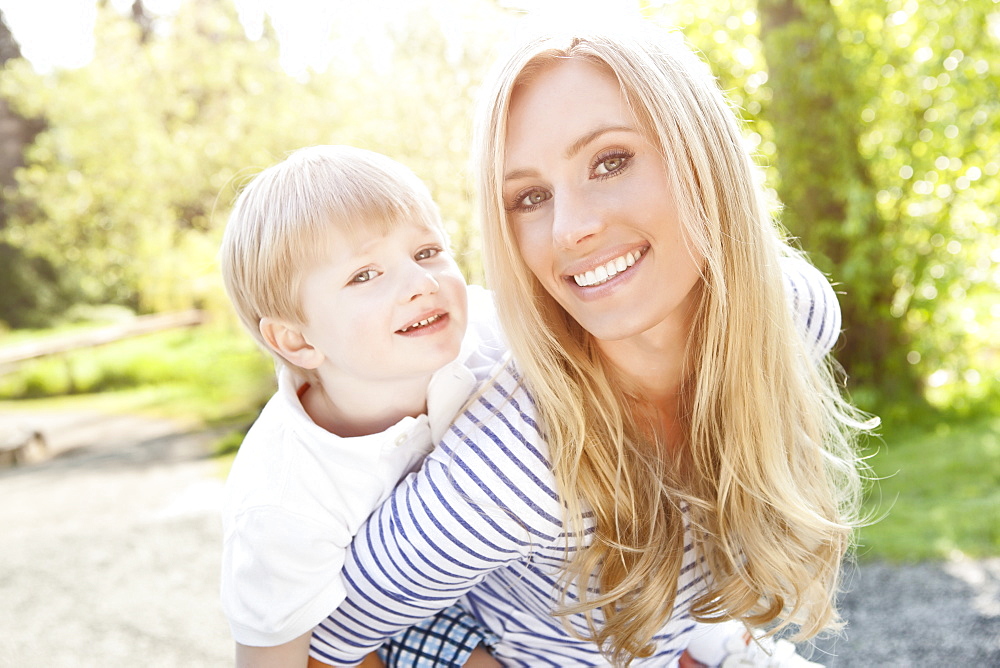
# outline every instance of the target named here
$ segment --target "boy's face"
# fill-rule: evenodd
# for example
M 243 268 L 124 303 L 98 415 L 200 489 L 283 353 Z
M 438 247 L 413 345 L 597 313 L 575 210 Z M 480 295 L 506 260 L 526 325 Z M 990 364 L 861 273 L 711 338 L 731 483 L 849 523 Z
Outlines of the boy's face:
M 303 274 L 301 293 L 307 324 L 301 327 L 304 337 L 326 357 L 322 368 L 342 389 L 358 384 L 377 389 L 380 384 L 429 378 L 432 373 L 457 357 L 467 322 L 467 296 L 464 278 L 447 249 L 441 230 L 404 221 L 387 234 L 364 232 L 355 239 L 339 230 L 332 230 L 328 257 Z

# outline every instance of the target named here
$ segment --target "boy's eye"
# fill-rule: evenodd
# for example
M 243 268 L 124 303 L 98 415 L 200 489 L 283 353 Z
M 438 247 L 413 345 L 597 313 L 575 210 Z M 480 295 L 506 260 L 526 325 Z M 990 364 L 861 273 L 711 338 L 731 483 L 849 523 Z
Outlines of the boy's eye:
M 367 282 L 375 278 L 380 274 L 376 269 L 367 269 L 357 274 L 351 279 L 350 283 L 354 284 Z
M 441 252 L 441 249 L 436 247 L 430 247 L 418 251 L 414 257 L 417 261 L 428 259 L 437 255 Z

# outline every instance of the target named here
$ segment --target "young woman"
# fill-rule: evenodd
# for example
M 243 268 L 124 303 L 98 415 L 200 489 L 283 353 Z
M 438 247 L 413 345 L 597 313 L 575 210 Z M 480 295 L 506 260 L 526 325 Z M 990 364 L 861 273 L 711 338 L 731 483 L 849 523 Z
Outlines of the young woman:
M 494 654 L 504 665 L 673 665 L 705 623 L 736 620 L 761 629 L 796 625 L 802 639 L 839 625 L 835 602 L 840 564 L 851 543 L 862 480 L 851 437 L 861 425 L 855 411 L 841 400 L 826 357 L 839 332 L 839 311 L 829 283 L 787 245 L 772 219 L 736 118 L 704 65 L 674 36 L 645 31 L 546 37 L 527 42 L 505 60 L 488 83 L 476 133 L 487 271 L 514 360 L 480 393 L 416 476 L 407 480 L 359 533 L 347 562 L 348 599 L 314 634 L 313 657 L 348 664 L 390 634 L 460 599 L 495 637 Z

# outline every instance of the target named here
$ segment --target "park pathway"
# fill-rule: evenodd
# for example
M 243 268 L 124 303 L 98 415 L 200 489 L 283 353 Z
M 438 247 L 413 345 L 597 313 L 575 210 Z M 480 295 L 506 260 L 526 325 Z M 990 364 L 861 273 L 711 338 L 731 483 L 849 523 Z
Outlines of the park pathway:
M 217 596 L 221 528 L 218 513 L 222 482 L 218 463 L 205 457 L 216 434 L 188 431 L 172 421 L 92 414 L 16 415 L 0 412 L 0 429 L 28 422 L 45 433 L 54 457 L 47 461 L 0 471 L 0 668 L 152 666 L 177 667 L 230 666 L 231 644 Z
M 136 417 L 73 413 L 23 415 L 11 413 L 10 404 L 0 408 L 0 431 L 29 421 L 46 433 L 53 456 L 49 461 L 0 470 L 0 668 L 159 666 L 170 667 L 231 666 L 231 643 L 217 598 L 220 533 L 218 511 L 222 482 L 219 465 L 206 456 L 217 434 L 190 430 L 170 421 Z M 842 603 L 849 625 L 846 638 L 821 642 L 811 658 L 832 668 L 952 666 L 994 668 L 1000 666 L 1000 559 L 976 561 L 958 558 L 950 562 L 900 566 L 866 563 L 846 577 L 851 590 Z

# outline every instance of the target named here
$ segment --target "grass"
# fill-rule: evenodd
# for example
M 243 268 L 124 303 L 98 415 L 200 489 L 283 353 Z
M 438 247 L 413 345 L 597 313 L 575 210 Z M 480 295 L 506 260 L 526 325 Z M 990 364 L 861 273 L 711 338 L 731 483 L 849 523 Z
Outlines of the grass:
M 883 518 L 862 530 L 858 554 L 861 559 L 876 558 L 907 562 L 950 558 L 960 553 L 970 557 L 1000 556 L 1000 414 L 995 413 L 975 416 L 942 415 L 935 419 L 924 417 L 907 424 L 888 424 L 883 438 L 870 462 L 879 480 L 868 493 L 867 506 L 873 515 Z
M 0 400 L 7 409 L 30 410 L 93 410 L 106 412 L 137 413 L 176 419 L 195 426 L 244 426 L 252 420 L 273 390 L 273 370 L 270 362 L 244 333 L 222 324 L 150 334 L 97 347 L 22 363 L 12 372 L 0 376 Z M 12 342 L 5 336 L 0 345 Z

